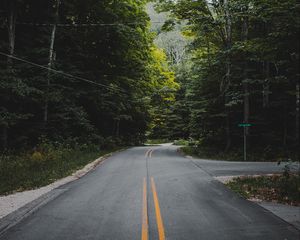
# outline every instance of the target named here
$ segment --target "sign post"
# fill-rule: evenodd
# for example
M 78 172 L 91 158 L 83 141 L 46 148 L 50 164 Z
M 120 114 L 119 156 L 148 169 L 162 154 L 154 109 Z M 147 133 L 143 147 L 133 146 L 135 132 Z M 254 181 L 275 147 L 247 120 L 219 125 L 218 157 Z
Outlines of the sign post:
M 247 161 L 247 128 L 253 125 L 249 123 L 242 123 L 237 125 L 240 127 L 243 127 L 244 132 L 243 135 L 244 135 L 243 137 L 244 141 L 243 139 L 244 145 L 244 161 Z

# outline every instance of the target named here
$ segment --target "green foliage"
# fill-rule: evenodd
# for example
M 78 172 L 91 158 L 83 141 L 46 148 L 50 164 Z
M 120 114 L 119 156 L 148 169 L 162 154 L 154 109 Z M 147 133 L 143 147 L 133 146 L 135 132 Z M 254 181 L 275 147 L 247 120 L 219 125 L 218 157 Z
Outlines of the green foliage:
M 171 141 L 167 139 L 147 139 L 146 144 L 151 144 L 149 145 L 154 144 L 159 144 L 168 143 Z
M 243 159 L 243 153 L 237 149 L 227 152 L 221 151 L 215 147 L 213 146 L 209 147 L 205 146 L 204 148 L 203 143 L 199 142 L 198 145 L 191 145 L 192 143 L 187 144 L 190 146 L 186 146 L 181 148 L 182 152 L 186 154 L 187 155 L 193 156 L 197 158 L 204 159 L 217 160 L 238 161 L 242 161 Z M 256 156 L 258 155 L 249 155 L 250 162 L 251 161 L 270 161 L 270 160 L 270 159 L 266 159 L 259 157 Z M 273 161 L 273 159 L 272 158 L 271 161 Z
M 245 1 L 241 0 L 223 1 L 197 1 L 189 0 L 167 1 L 158 1 L 158 8 L 162 11 L 167 11 L 172 19 L 185 22 L 184 34 L 192 40 L 189 46 L 189 55 L 184 64 L 189 67 L 182 69 L 179 65 L 175 70 L 176 79 L 181 86 L 171 111 L 167 112 L 169 119 L 165 124 L 168 128 L 168 136 L 177 136 L 174 138 L 186 138 L 190 137 L 200 140 L 201 147 L 195 149 L 200 155 L 211 156 L 210 151 L 224 157 L 234 155 L 230 158 L 239 158 L 243 147 L 243 129 L 237 125 L 247 120 L 254 125 L 248 129 L 248 147 L 250 154 L 249 159 L 299 159 L 299 133 L 297 129 L 297 122 L 296 87 L 299 77 L 299 48 L 298 39 L 300 22 L 299 15 L 299 5 L 295 0 L 281 1 L 264 0 Z M 249 115 L 246 110 L 247 102 L 249 98 Z
M 0 160 L 0 194 L 43 186 L 69 174 L 110 149 L 114 149 L 120 146 L 138 145 L 145 141 L 145 135 L 153 119 L 157 119 L 161 107 L 175 100 L 174 95 L 179 86 L 175 81 L 173 72 L 169 68 L 165 53 L 153 44 L 153 35 L 150 31 L 150 20 L 145 10 L 146 0 L 122 0 L 52 1 L 6 0 L 0 2 L 0 52 L 12 53 L 26 62 L 0 55 L 0 150 L 4 150 Z M 15 39 L 8 37 L 9 24 L 15 27 Z M 50 61 L 50 43 L 54 43 L 53 52 L 54 58 Z M 36 65 L 49 66 L 58 72 L 48 71 Z M 18 21 L 9 22 L 14 13 Z M 56 19 L 58 24 L 54 36 L 53 32 Z M 34 63 L 29 65 L 27 61 Z M 65 73 L 71 77 L 59 73 Z
M 100 150 L 99 146 L 85 144 L 79 145 L 72 143 L 67 143 L 63 144 L 55 143 L 43 142 L 36 147 L 33 151 L 20 154 L 4 154 L 0 156 L 0 194 L 6 194 L 18 191 L 22 191 L 37 188 L 46 185 L 71 174 L 75 171 L 81 168 L 90 162 L 112 150 Z
M 212 144 L 211 145 L 206 143 L 202 141 L 190 141 L 187 146 L 183 147 L 182 150 L 185 154 L 193 156 L 197 158 L 206 159 L 216 160 L 239 161 L 243 161 L 243 149 L 239 148 L 233 148 L 229 151 L 225 151 Z M 259 161 L 272 162 L 278 162 L 291 160 L 286 157 L 286 152 L 284 149 L 260 148 L 252 149 L 248 150 L 247 155 L 247 161 L 255 162 Z M 295 152 L 293 156 L 291 153 L 291 159 L 296 159 L 297 156 Z
M 97 85 L 59 74 L 55 74 L 23 62 L 15 60 L 10 61 L 4 56 L 0 56 L 0 148 L 17 149 L 30 148 L 36 145 L 39 138 L 43 135 L 52 140 L 62 142 L 69 138 L 75 138 L 82 143 L 89 141 L 99 145 L 104 138 L 106 144 L 110 146 L 125 142 L 129 145 L 143 143 L 145 134 L 154 115 L 150 108 L 158 102 L 162 104 L 173 100 L 174 90 L 178 88 L 174 80 L 173 73 L 169 70 L 164 53 L 154 46 L 149 20 L 145 8 L 147 1 L 142 0 L 136 1 L 131 0 L 103 1 L 90 0 L 86 1 L 61 1 L 58 10 L 58 25 L 55 33 L 54 46 L 54 52 L 55 58 L 52 66 L 55 70 L 60 71 L 95 82 Z M 17 21 L 16 25 L 14 54 L 24 59 L 45 66 L 49 65 L 49 49 L 57 5 L 55 1 L 40 1 L 18 0 L 12 10 L 16 13 Z M 9 49 L 7 29 L 11 12 L 8 1 L 1 1 L 0 6 L 0 51 L 7 53 Z M 47 108 L 47 120 L 44 120 L 46 110 Z
M 173 143 L 173 145 L 183 146 L 187 146 L 189 143 L 189 141 L 182 139 L 178 139 L 180 140 L 175 140 Z

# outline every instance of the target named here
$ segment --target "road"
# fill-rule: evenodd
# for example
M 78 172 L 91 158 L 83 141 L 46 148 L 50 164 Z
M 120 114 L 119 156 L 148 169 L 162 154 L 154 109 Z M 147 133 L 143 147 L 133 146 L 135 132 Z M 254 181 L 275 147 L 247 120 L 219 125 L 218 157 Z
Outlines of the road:
M 159 146 L 135 147 L 116 154 L 106 160 L 93 171 L 81 179 L 61 187 L 63 193 L 7 231 L 0 239 L 7 240 L 95 240 L 120 240 L 133 239 L 150 240 L 155 239 L 186 240 L 251 239 L 260 240 L 276 239 L 285 240 L 299 239 L 299 231 L 290 225 L 266 210 L 255 204 L 239 197 L 213 178 L 214 175 L 230 175 L 245 172 L 253 173 L 257 171 L 270 172 L 278 171 L 279 167 L 272 163 L 264 164 L 249 164 L 233 163 L 230 168 L 230 163 L 188 159 L 179 154 L 175 146 L 165 145 Z

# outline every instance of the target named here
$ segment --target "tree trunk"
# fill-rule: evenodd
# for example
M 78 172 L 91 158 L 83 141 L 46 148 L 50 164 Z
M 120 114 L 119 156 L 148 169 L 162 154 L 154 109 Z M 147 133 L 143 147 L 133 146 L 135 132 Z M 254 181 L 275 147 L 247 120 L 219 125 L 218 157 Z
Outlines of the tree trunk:
M 264 62 L 264 72 L 265 78 L 263 86 L 263 107 L 265 108 L 269 106 L 269 102 L 270 86 L 270 63 L 271 62 L 268 61 Z
M 7 126 L 3 126 L 2 129 L 2 139 L 1 137 L 2 143 L 2 149 L 5 150 L 7 148 L 8 144 L 8 135 L 7 131 L 8 133 L 8 128 Z
M 119 137 L 120 127 L 120 119 L 118 119 L 116 125 L 116 137 Z
M 9 55 L 14 55 L 15 49 L 15 37 L 16 17 L 16 0 L 10 0 L 8 4 L 9 11 L 8 22 L 8 49 Z M 9 123 L 2 125 L 2 131 L 1 136 L 2 134 L 1 140 L 1 144 L 3 149 L 6 149 L 8 144 L 8 125 Z M 13 62 L 12 58 L 8 57 L 7 60 L 7 67 L 11 74 L 13 73 Z
M 50 69 L 52 68 L 55 56 L 54 50 L 54 46 L 56 34 L 57 25 L 59 13 L 59 10 L 60 0 L 56 0 L 56 9 L 54 18 L 54 22 L 51 33 L 50 45 L 49 54 L 49 59 L 48 66 Z M 50 79 L 50 77 L 51 73 L 49 69 L 47 77 L 47 85 L 45 102 L 44 111 L 44 123 L 47 124 L 48 120 L 49 97 L 50 87 L 51 82 Z
M 224 0 L 224 9 L 226 21 L 225 23 L 225 27 L 226 37 L 227 47 L 231 47 L 232 37 L 232 24 L 231 17 L 229 9 L 228 0 Z
M 210 68 L 211 66 L 211 62 L 210 51 L 211 53 L 210 48 L 210 43 L 207 37 L 206 36 L 207 44 L 207 49 L 208 63 Z
M 283 127 L 283 146 L 285 150 L 287 145 L 287 141 L 288 125 L 287 127 L 288 123 L 288 118 L 287 103 L 284 103 L 284 112 Z
M 295 134 L 296 144 L 299 146 L 299 117 L 300 94 L 300 86 L 299 79 L 296 84 L 296 111 L 295 118 L 296 122 L 295 127 Z
M 231 48 L 232 42 L 232 35 L 231 37 L 232 27 L 231 16 L 229 11 L 228 0 L 224 0 L 224 9 L 226 21 L 225 22 L 225 31 L 226 45 L 225 47 L 228 52 Z M 225 152 L 226 152 L 230 149 L 231 145 L 231 137 L 230 118 L 230 111 L 226 105 L 228 101 L 227 93 L 225 92 L 225 98 L 226 126 L 226 143 Z M 227 55 L 226 60 L 226 85 L 225 90 L 226 92 L 229 88 L 229 86 L 231 81 L 230 77 L 231 73 L 231 60 L 229 55 Z
M 244 97 L 244 123 L 248 123 L 249 122 L 250 110 L 250 102 L 249 98 L 250 94 L 249 91 L 248 74 L 247 72 L 248 64 L 246 56 L 245 57 L 244 61 L 243 79 Z M 247 41 L 248 39 L 248 24 L 247 19 L 244 19 L 243 24 L 243 41 Z M 248 135 L 249 131 L 248 127 L 246 127 L 246 135 Z
M 9 54 L 12 55 L 14 54 L 15 48 L 15 35 L 16 17 L 16 0 L 10 0 L 9 3 L 9 7 L 8 32 L 8 38 L 9 43 L 8 45 L 9 49 Z M 8 67 L 11 68 L 12 66 L 12 58 L 8 57 Z
M 230 113 L 228 110 L 226 113 L 226 143 L 225 152 L 228 152 L 231 146 L 231 135 L 230 120 Z

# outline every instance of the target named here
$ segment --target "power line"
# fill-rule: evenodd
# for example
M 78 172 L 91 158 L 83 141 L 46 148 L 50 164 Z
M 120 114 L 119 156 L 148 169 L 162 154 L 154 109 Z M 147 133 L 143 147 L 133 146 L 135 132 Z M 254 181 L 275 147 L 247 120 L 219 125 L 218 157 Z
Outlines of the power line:
M 117 91 L 125 94 L 129 94 L 126 91 L 116 86 L 117 87 L 112 87 L 99 83 L 94 82 L 88 79 L 87 79 L 70 74 L 47 67 L 44 66 L 27 60 L 11 55 L 0 51 L 0 55 L 6 56 L 19 61 L 24 62 L 33 66 L 41 68 L 47 70 L 51 71 L 57 74 L 60 74 L 69 78 L 72 78 L 92 84 L 100 86 L 110 90 Z M 125 101 L 135 103 L 136 101 L 128 99 Z M 105 76 L 107 76 L 106 74 Z
M 97 83 L 88 79 L 76 76 L 60 71 L 47 67 L 44 66 L 27 60 L 2 52 L 0 52 L 0 55 L 2 55 L 19 61 L 24 62 L 33 66 L 41 68 L 64 76 L 70 78 L 76 79 L 82 81 L 92 84 L 100 86 L 114 91 L 117 90 L 125 93 L 125 91 L 117 87 L 116 88 L 112 87 L 99 83 Z
M 130 22 L 128 23 L 95 23 L 77 24 L 69 24 L 59 23 L 55 25 L 58 27 L 89 27 L 114 26 L 128 26 L 141 25 L 141 23 L 139 22 Z M 55 24 L 47 23 L 37 23 L 21 22 L 17 22 L 18 25 L 26 25 L 33 26 L 50 27 L 54 25 Z M 166 22 L 150 22 L 153 24 L 163 24 Z

